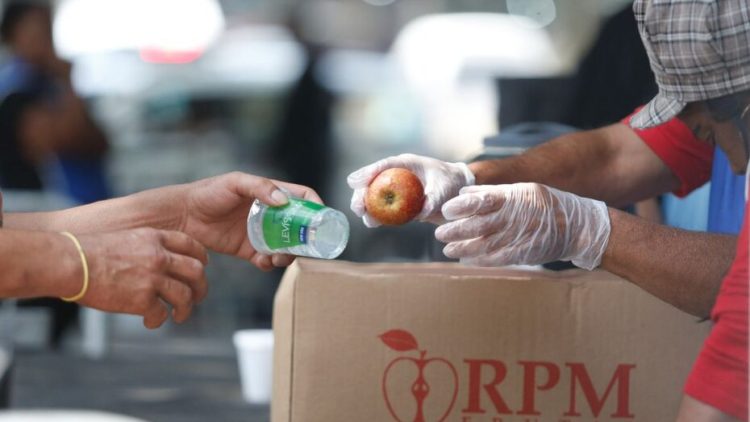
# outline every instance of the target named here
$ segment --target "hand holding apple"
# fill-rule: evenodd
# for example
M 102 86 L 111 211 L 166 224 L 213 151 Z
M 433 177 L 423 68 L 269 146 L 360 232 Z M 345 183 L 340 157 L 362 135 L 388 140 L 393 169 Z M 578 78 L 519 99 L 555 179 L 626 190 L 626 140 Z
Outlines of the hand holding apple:
M 423 187 L 424 198 L 421 210 L 412 219 L 439 224 L 446 221 L 442 215 L 441 208 L 444 203 L 457 195 L 462 187 L 473 185 L 475 181 L 474 175 L 464 163 L 451 163 L 427 157 L 410 154 L 404 154 L 396 156 L 389 157 L 364 167 L 349 175 L 347 180 L 350 187 L 354 190 L 351 202 L 351 209 L 355 214 L 363 219 L 364 224 L 368 227 L 378 227 L 381 223 L 370 212 L 366 205 L 366 201 L 371 185 L 378 175 L 389 169 L 396 168 L 406 169 L 417 177 Z

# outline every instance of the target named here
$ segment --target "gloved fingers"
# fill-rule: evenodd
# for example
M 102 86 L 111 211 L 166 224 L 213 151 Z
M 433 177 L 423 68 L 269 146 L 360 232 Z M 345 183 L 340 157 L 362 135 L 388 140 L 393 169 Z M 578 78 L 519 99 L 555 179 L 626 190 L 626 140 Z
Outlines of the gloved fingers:
M 367 188 L 355 188 L 351 200 L 350 207 L 353 213 L 359 217 L 363 217 L 366 213 L 366 210 L 364 200 L 367 190 Z
M 488 267 L 496 267 L 512 265 L 533 265 L 542 263 L 540 257 L 535 257 L 529 252 L 534 252 L 531 244 L 520 244 L 513 246 L 509 246 L 494 250 L 494 251 L 473 256 L 468 256 L 460 259 L 460 263 L 471 266 Z
M 371 228 L 379 227 L 381 224 L 369 214 L 365 213 L 362 217 L 363 223 L 364 223 L 366 227 Z
M 503 207 L 506 201 L 506 196 L 503 190 L 503 186 L 497 186 L 492 190 L 469 191 L 469 188 L 476 188 L 474 187 L 466 187 L 462 189 L 460 195 L 448 201 L 443 205 L 442 210 L 443 216 L 448 220 L 455 220 L 468 217 L 477 214 L 486 214 L 498 210 Z
M 446 222 L 448 221 L 443 218 L 442 213 L 433 213 L 432 215 L 427 217 L 420 221 L 427 222 L 433 224 L 437 226 L 442 225 L 448 223 Z
M 459 194 L 465 194 L 481 192 L 496 191 L 499 187 L 507 185 L 469 185 L 461 188 Z
M 510 259 L 507 253 L 501 252 L 497 252 L 492 254 L 485 254 L 474 257 L 461 258 L 460 263 L 467 266 L 486 267 L 496 267 L 513 265 L 512 259 Z
M 455 194 L 459 187 L 448 173 L 440 172 L 431 172 L 428 170 L 424 181 L 423 179 L 425 198 L 423 209 L 415 218 L 420 221 L 426 221 L 437 215 L 442 216 L 442 209 L 443 203 Z
M 484 193 L 489 194 L 494 193 L 503 195 L 506 198 L 512 198 L 517 201 L 530 202 L 540 197 L 546 198 L 556 196 L 555 193 L 561 193 L 560 191 L 537 183 L 518 183 L 514 184 L 490 185 L 474 185 L 466 186 L 460 190 L 460 194 L 471 194 Z
M 448 243 L 443 250 L 444 253 L 447 257 L 456 259 L 484 255 L 507 249 L 513 249 L 518 239 L 517 234 L 503 231 L 491 233 L 487 235 Z
M 485 254 L 485 243 L 483 238 L 476 238 L 467 240 L 449 243 L 443 248 L 443 252 L 446 257 L 454 259 L 462 259 L 472 257 L 474 257 Z
M 435 232 L 436 239 L 444 243 L 455 242 L 484 236 L 498 232 L 504 232 L 507 228 L 508 221 L 502 212 L 479 215 L 449 222 L 437 228 Z

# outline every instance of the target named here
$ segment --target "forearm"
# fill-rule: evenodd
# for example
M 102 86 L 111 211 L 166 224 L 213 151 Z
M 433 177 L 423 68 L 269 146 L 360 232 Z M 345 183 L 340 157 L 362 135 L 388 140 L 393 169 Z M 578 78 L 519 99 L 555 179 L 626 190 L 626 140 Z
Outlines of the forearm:
M 630 128 L 621 123 L 595 130 L 574 133 L 566 135 L 534 148 L 516 157 L 472 163 L 469 167 L 475 175 L 477 184 L 503 184 L 523 182 L 536 182 L 587 197 L 602 200 L 614 206 L 621 206 L 673 190 L 678 186 L 678 180 L 659 159 Z
M 151 190 L 123 197 L 59 211 L 43 213 L 11 213 L 5 215 L 4 223 L 6 228 L 20 230 L 61 231 L 69 231 L 75 233 L 91 233 L 122 230 L 143 227 L 149 227 L 168 230 L 175 230 L 182 227 L 184 218 L 183 205 L 179 198 L 186 185 L 179 185 Z
M 608 245 L 602 260 L 601 267 L 632 282 L 657 297 L 688 313 L 701 317 L 709 316 L 723 277 L 729 268 L 735 253 L 736 237 L 687 231 L 662 226 L 616 210 L 610 209 L 611 232 Z
M 83 275 L 80 257 L 71 240 L 59 234 L 39 232 L 10 230 L 8 228 L 0 230 L 0 272 L 0 298 L 67 297 L 75 295 L 80 289 Z

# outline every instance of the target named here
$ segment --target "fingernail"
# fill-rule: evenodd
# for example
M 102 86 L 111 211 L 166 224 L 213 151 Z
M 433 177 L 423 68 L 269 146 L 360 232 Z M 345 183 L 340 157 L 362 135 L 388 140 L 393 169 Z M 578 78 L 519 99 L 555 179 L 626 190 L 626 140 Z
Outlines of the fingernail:
M 277 206 L 278 205 L 283 205 L 287 203 L 288 203 L 288 198 L 282 191 L 277 189 L 271 194 L 271 198 Z

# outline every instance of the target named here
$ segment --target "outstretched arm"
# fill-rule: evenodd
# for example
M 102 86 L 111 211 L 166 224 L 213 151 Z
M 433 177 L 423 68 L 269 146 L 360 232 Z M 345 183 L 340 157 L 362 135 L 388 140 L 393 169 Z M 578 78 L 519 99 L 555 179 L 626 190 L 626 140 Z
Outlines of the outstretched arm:
M 476 184 L 507 184 L 525 182 L 539 183 L 582 196 L 604 201 L 612 206 L 623 206 L 675 190 L 680 182 L 664 163 L 638 136 L 631 128 L 624 124 L 618 123 L 598 129 L 567 134 L 534 148 L 516 157 L 476 162 L 468 165 L 476 177 Z
M 734 256 L 736 237 L 693 232 L 666 227 L 607 207 L 604 203 L 535 183 L 523 183 L 510 185 L 464 187 L 459 196 L 446 203 L 442 211 L 450 222 L 436 229 L 436 237 L 447 244 L 444 250 L 446 255 L 471 265 L 494 266 L 525 264 L 535 265 L 558 260 L 570 260 L 579 267 L 589 269 L 601 267 L 625 278 L 659 298 L 689 313 L 702 317 L 709 315 L 722 279 Z
M 78 233 L 94 233 L 142 227 L 181 231 L 196 239 L 206 247 L 220 253 L 229 254 L 251 262 L 262 270 L 268 270 L 289 265 L 294 258 L 287 255 L 268 255 L 257 253 L 249 242 L 246 227 L 246 220 L 252 203 L 257 199 L 269 205 L 283 205 L 288 201 L 281 188 L 295 196 L 317 202 L 322 202 L 311 188 L 272 180 L 243 173 L 235 172 L 191 183 L 150 190 L 124 197 L 57 212 L 25 214 L 7 214 L 5 223 L 7 227 L 16 229 L 58 231 L 66 230 Z

